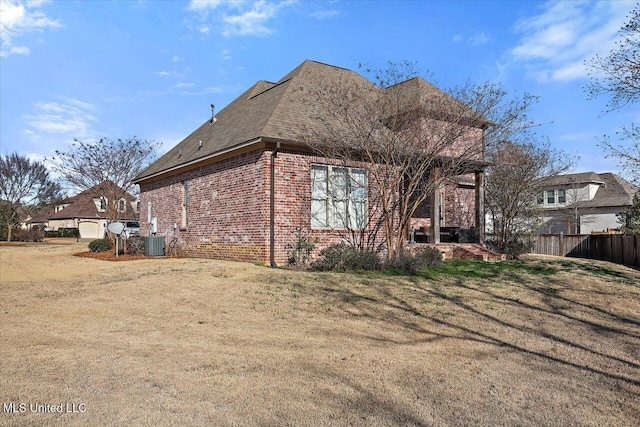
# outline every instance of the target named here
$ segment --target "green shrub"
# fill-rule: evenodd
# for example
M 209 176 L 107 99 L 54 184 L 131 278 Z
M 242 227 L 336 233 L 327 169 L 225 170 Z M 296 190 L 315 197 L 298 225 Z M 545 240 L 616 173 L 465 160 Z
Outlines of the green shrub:
M 287 263 L 290 265 L 305 265 L 308 263 L 311 253 L 315 247 L 315 244 L 306 236 L 300 236 L 295 244 L 291 246 L 291 250 L 288 255 Z
M 442 261 L 442 254 L 436 248 L 430 247 L 424 247 L 413 253 L 405 249 L 401 250 L 399 254 L 388 262 L 387 266 L 393 268 L 407 272 L 411 274 L 416 274 L 421 269 L 427 267 L 434 267 L 439 265 Z
M 428 267 L 435 267 L 439 266 L 442 262 L 442 254 L 439 250 L 434 247 L 425 247 L 416 251 L 415 257 L 418 261 L 419 268 Z
M 69 227 L 61 228 L 63 227 L 57 229 L 57 237 L 78 237 L 80 236 L 78 228 Z
M 533 243 L 530 239 L 514 238 L 507 241 L 503 249 L 500 248 L 496 240 L 487 240 L 486 243 L 488 248 L 496 252 L 506 254 L 508 259 L 513 260 L 518 259 L 521 254 L 528 253 L 533 249 Z
M 109 239 L 105 238 L 103 239 L 97 239 L 90 242 L 88 246 L 90 251 L 93 252 L 104 252 L 113 249 L 113 245 L 111 241 Z
M 129 254 L 134 255 L 140 255 L 144 254 L 144 236 L 131 236 L 127 241 L 127 250 Z
M 367 271 L 380 270 L 382 266 L 380 259 L 377 254 L 370 250 L 363 250 L 342 244 L 337 244 L 324 249 L 319 253 L 320 258 L 311 264 L 312 269 L 320 271 L 351 271 L 355 270 L 362 271 Z

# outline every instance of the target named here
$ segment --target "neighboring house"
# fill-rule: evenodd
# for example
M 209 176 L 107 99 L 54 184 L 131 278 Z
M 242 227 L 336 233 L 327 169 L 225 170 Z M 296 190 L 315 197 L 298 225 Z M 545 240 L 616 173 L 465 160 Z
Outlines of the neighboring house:
M 156 233 L 175 240 L 182 253 L 193 256 L 232 259 L 274 264 L 286 262 L 289 253 L 300 236 L 306 236 L 316 244 L 316 254 L 324 247 L 341 242 L 347 225 L 360 225 L 368 230 L 373 226 L 368 219 L 373 207 L 368 199 L 370 192 L 367 170 L 371 165 L 354 162 L 347 167 L 339 161 L 322 157 L 299 137 L 311 128 L 322 131 L 322 122 L 317 116 L 327 113 L 306 104 L 302 96 L 314 84 L 324 81 L 354 82 L 361 85 L 370 85 L 372 91 L 398 89 L 381 89 L 353 71 L 312 61 L 306 61 L 276 83 L 259 81 L 140 174 L 134 182 L 140 185 L 141 235 Z M 436 243 L 440 240 L 439 227 L 474 227 L 484 219 L 482 205 L 482 166 L 478 163 L 461 178 L 448 180 L 430 195 L 430 202 L 416 213 L 412 226 L 431 236 L 431 242 Z M 405 83 L 425 97 L 446 95 L 422 79 L 412 79 Z M 469 128 L 478 144 L 482 144 L 483 128 Z M 474 228 L 478 238 L 483 239 L 483 226 Z M 459 213 L 457 207 L 465 203 L 470 203 Z M 382 232 L 375 238 L 384 243 Z M 409 230 L 403 230 L 404 235 L 409 239 Z M 439 221 L 430 221 L 436 215 Z M 469 216 L 477 218 L 470 223 Z
M 109 216 L 107 211 L 110 203 L 115 209 L 113 216 L 120 220 L 136 220 L 138 216 L 138 203 L 137 199 L 111 182 L 106 181 L 101 184 L 84 191 L 75 196 L 64 199 L 41 211 L 28 221 L 28 226 L 41 225 L 54 231 L 60 228 L 79 228 L 80 238 L 101 238 L 105 236 Z M 124 194 L 117 200 L 109 200 L 108 194 Z M 116 189 L 116 191 L 108 191 L 104 188 Z
M 574 174 L 560 175 L 549 180 L 545 185 L 545 189 L 538 194 L 536 202 L 538 206 L 544 209 L 543 218 L 543 225 L 539 232 L 544 233 L 589 234 L 595 232 L 603 232 L 619 228 L 620 224 L 616 215 L 624 210 L 625 206 L 631 205 L 634 194 L 639 190 L 619 176 L 612 173 L 601 173 L 587 172 Z

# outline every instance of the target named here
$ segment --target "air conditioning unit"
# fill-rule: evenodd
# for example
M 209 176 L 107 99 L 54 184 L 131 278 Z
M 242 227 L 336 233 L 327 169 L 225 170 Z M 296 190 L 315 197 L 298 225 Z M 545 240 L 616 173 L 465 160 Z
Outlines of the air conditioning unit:
M 165 236 L 144 236 L 144 254 L 147 256 L 165 256 Z

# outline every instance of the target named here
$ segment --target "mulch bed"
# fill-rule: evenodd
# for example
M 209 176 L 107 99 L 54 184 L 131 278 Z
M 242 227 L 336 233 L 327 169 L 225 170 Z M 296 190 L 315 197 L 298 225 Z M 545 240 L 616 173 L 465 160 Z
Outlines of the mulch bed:
M 7 242 L 0 242 L 0 246 L 15 247 L 24 246 L 27 244 L 25 243 Z

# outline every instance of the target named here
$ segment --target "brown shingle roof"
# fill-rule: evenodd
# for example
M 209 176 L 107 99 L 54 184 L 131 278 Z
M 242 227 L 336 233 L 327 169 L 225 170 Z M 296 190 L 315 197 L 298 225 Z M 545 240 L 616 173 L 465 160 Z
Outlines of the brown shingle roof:
M 588 206 L 593 207 L 624 206 L 633 204 L 633 196 L 639 190 L 619 176 L 612 173 L 600 173 L 598 175 L 605 185 L 599 188 L 594 198 L 588 202 Z
M 634 194 L 638 191 L 638 189 L 617 175 L 612 173 L 602 173 L 587 172 L 583 173 L 560 175 L 552 178 L 545 182 L 546 187 L 594 183 L 600 185 L 593 199 L 580 201 L 575 204 L 586 208 L 613 207 L 618 207 L 630 205 L 632 204 Z
M 105 212 L 100 212 L 94 202 L 94 198 L 107 197 L 101 189 L 115 184 L 111 182 L 107 182 L 95 186 L 78 194 L 78 195 L 60 201 L 55 205 L 69 204 L 65 208 L 56 213 L 52 209 L 48 219 L 50 220 L 74 218 L 106 218 Z M 124 194 L 124 198 L 128 201 L 132 201 L 136 200 L 133 196 L 120 189 Z
M 551 186 L 560 185 L 571 185 L 589 183 L 602 184 L 603 182 L 600 176 L 593 172 L 586 172 L 582 173 L 578 173 L 559 175 L 549 178 L 545 178 L 545 185 Z
M 363 85 L 373 91 L 383 90 L 355 72 L 342 68 L 307 60 L 275 83 L 259 81 L 218 113 L 215 122 L 207 121 L 140 174 L 136 178 L 135 182 L 178 168 L 210 158 L 229 150 L 256 142 L 261 138 L 266 139 L 286 140 L 303 146 L 303 138 L 322 133 L 328 114 L 317 105 L 308 102 L 310 89 L 334 81 L 341 84 Z M 410 84 L 418 90 L 428 90 L 427 96 L 448 96 L 422 79 L 412 79 Z

